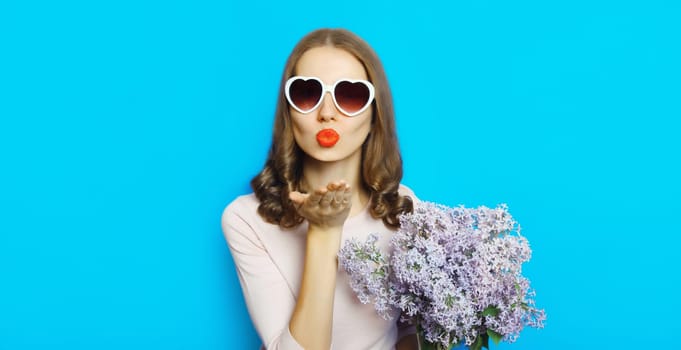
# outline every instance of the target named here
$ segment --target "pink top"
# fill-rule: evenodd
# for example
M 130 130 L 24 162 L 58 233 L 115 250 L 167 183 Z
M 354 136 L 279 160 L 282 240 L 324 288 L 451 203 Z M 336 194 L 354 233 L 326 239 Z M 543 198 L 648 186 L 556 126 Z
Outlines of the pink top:
M 288 326 L 296 301 L 302 276 L 306 241 L 307 221 L 292 229 L 284 229 L 264 221 L 257 213 L 258 201 L 253 193 L 239 197 L 227 206 L 222 217 L 222 227 L 235 264 L 249 313 L 263 344 L 267 349 L 296 350 L 303 349 L 291 335 Z M 389 321 L 383 320 L 376 312 L 371 304 L 361 304 L 349 285 L 349 277 L 343 269 L 339 267 L 336 284 L 333 316 L 332 349 L 379 349 L 383 350 L 394 349 L 397 340 L 407 334 L 414 333 L 414 327 L 398 325 L 397 318 Z M 368 205 L 363 211 L 347 219 L 343 228 L 342 241 L 355 237 L 363 242 L 370 233 L 379 233 L 379 244 L 387 253 L 390 237 L 394 231 L 383 224 L 382 220 L 371 218 Z M 400 194 L 409 196 L 416 202 L 417 200 L 410 189 L 401 185 Z

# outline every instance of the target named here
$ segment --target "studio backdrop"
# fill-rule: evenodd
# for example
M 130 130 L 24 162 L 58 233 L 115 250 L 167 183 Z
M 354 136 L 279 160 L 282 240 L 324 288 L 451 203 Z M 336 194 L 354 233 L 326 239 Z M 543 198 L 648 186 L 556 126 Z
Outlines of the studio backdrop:
M 405 174 L 403 180 L 423 200 L 470 206 L 507 204 L 529 241 L 534 254 L 523 270 L 536 292 L 537 305 L 547 311 L 546 328 L 525 330 L 516 343 L 493 346 L 498 349 L 602 349 L 675 348 L 675 335 L 681 333 L 678 260 L 679 235 L 681 79 L 680 5 L 673 1 L 419 1 L 414 2 L 226 1 L 123 1 L 2 1 L 0 13 L 0 349 L 257 349 L 260 344 L 246 310 L 234 266 L 220 228 L 221 211 L 236 196 L 250 192 L 249 181 L 262 167 L 270 144 L 275 104 L 284 63 L 295 43 L 309 31 L 323 27 L 345 27 L 367 40 L 382 58 L 392 89 Z

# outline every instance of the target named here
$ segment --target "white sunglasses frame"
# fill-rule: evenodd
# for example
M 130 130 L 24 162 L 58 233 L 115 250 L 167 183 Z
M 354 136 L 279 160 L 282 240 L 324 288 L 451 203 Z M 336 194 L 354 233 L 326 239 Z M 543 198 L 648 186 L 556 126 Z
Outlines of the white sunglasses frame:
M 297 76 L 293 76 L 287 80 L 284 89 L 286 98 L 289 103 L 289 105 L 299 112 L 305 114 L 311 113 L 321 105 L 324 95 L 328 92 L 331 96 L 335 106 L 344 114 L 349 117 L 353 117 L 358 115 L 365 111 L 372 103 L 375 96 L 375 92 L 373 84 L 367 80 L 363 80 L 341 79 L 337 81 L 332 85 L 327 85 L 319 78 L 315 77 Z M 337 85 L 342 82 L 348 82 L 352 84 L 357 83 L 362 83 L 369 89 L 369 97 L 367 103 L 362 108 L 355 112 L 349 113 L 340 106 L 336 100 L 334 92 Z M 319 82 L 322 87 L 322 93 L 320 98 L 316 105 L 308 110 L 301 110 L 292 100 L 289 93 L 290 85 L 300 79 L 304 81 L 313 80 Z

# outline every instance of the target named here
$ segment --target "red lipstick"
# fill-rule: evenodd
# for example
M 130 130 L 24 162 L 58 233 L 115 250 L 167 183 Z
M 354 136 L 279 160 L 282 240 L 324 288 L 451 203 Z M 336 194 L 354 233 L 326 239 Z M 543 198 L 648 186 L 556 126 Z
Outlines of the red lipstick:
M 323 129 L 316 134 L 316 138 L 320 146 L 325 147 L 331 147 L 335 145 L 338 141 L 340 137 L 336 131 L 332 129 Z

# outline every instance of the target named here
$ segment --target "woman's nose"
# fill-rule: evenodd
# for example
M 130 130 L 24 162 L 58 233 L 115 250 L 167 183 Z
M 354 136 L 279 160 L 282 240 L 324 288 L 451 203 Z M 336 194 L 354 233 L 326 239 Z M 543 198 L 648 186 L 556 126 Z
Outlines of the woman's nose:
M 324 121 L 335 120 L 338 112 L 333 101 L 333 97 L 329 93 L 325 93 L 319 110 L 318 117 L 319 121 Z

